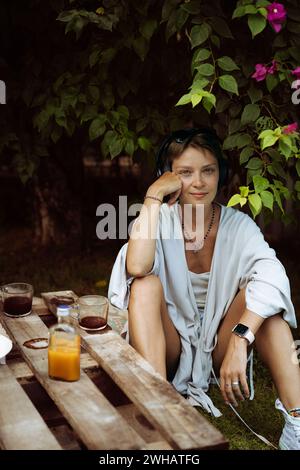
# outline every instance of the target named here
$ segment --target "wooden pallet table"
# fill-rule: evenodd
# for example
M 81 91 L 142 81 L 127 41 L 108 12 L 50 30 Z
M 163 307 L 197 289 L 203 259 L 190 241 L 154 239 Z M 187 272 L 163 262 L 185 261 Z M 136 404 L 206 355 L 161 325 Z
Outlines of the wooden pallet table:
M 7 364 L 0 366 L 0 449 L 89 449 L 106 450 L 161 449 L 177 450 L 227 449 L 227 442 L 221 434 L 165 380 L 115 331 L 109 327 L 99 332 L 90 334 L 80 329 L 82 347 L 80 380 L 76 382 L 66 382 L 53 380 L 48 377 L 47 349 L 30 349 L 23 343 L 34 338 L 48 338 L 48 326 L 55 323 L 55 308 L 50 300 L 59 293 L 45 293 L 42 300 L 35 302 L 32 315 L 21 318 L 10 318 L 0 312 L 0 321 L 15 345 L 12 351 L 7 357 Z

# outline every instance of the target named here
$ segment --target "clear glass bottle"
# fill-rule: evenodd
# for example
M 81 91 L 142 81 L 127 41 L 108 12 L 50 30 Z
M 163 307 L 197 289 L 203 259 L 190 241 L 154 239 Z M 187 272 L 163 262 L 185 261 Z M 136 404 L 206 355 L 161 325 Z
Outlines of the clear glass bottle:
M 61 305 L 57 307 L 57 315 L 58 323 L 50 328 L 49 333 L 48 360 L 48 374 L 50 378 L 68 381 L 75 381 L 80 379 L 80 337 L 75 328 L 70 322 L 70 307 L 66 305 Z

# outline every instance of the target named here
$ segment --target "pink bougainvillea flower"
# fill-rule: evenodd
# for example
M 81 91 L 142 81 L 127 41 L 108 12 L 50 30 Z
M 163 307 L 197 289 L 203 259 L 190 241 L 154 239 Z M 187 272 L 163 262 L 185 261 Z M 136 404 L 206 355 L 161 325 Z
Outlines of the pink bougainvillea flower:
M 277 64 L 275 60 L 274 61 L 273 59 L 272 64 L 269 68 L 268 66 L 267 73 L 273 75 L 277 70 Z
M 268 14 L 267 15 L 267 19 L 273 28 L 278 34 L 282 28 L 282 24 L 283 24 L 285 20 L 287 15 L 286 11 L 284 7 L 281 3 L 274 2 L 270 4 L 267 7 Z
M 300 66 L 299 66 L 291 72 L 292 74 L 292 75 L 296 76 L 297 79 L 300 79 Z
M 252 76 L 257 82 L 262 81 L 265 79 L 268 74 L 269 74 L 273 75 L 277 70 L 277 64 L 275 60 L 273 60 L 272 63 L 273 64 L 269 67 L 263 64 L 256 64 L 255 67 L 256 71 L 255 72 Z
M 296 122 L 293 123 L 288 125 L 284 127 L 282 132 L 285 134 L 291 134 L 295 132 L 297 132 L 298 128 L 298 123 Z
M 262 81 L 265 79 L 268 73 L 268 71 L 267 67 L 263 64 L 256 64 L 255 67 L 256 71 L 255 72 L 251 77 L 255 79 L 257 82 Z

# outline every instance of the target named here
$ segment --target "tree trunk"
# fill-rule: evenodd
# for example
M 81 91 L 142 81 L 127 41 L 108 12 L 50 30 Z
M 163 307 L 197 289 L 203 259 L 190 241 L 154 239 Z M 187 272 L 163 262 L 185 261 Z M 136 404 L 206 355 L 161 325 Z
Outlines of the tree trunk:
M 82 207 L 82 179 L 83 175 L 81 158 L 79 162 L 69 145 L 63 145 L 56 148 L 56 155 L 47 157 L 42 160 L 32 184 L 34 215 L 34 239 L 36 244 L 40 246 L 47 246 L 51 244 L 60 245 L 67 244 L 81 245 L 82 229 L 81 217 Z M 72 155 L 72 161 L 68 162 L 64 150 L 64 146 L 69 155 Z

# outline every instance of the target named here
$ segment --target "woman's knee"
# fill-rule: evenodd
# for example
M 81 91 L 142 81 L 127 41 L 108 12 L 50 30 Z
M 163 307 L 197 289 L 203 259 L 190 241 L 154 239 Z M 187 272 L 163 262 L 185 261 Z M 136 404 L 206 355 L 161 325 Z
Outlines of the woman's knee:
M 163 291 L 161 282 L 158 276 L 150 274 L 150 275 L 134 279 L 131 285 L 130 292 L 130 296 L 136 297 L 137 296 L 141 296 L 144 298 L 150 296 L 154 300 L 159 295 L 160 297 Z

